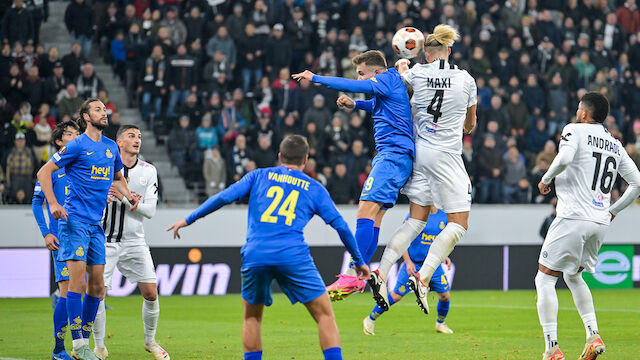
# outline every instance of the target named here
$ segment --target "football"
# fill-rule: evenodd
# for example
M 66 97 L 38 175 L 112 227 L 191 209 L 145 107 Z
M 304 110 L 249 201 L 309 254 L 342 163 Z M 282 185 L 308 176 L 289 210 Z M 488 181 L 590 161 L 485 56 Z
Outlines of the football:
M 413 27 L 405 27 L 398 30 L 394 35 L 392 41 L 392 45 L 395 52 L 404 58 L 411 59 L 419 55 L 420 52 L 424 46 L 424 36 L 422 32 Z

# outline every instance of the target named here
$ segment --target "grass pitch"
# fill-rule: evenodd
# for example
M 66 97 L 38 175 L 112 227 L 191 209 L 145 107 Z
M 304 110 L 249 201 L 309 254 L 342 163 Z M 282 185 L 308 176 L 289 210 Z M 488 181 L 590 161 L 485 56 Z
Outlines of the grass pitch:
M 544 349 L 541 330 L 537 316 L 534 291 L 453 291 L 451 308 L 447 322 L 456 334 L 448 335 L 434 333 L 435 315 L 424 316 L 415 304 L 412 293 L 396 304 L 376 322 L 376 336 L 365 336 L 362 332 L 362 320 L 372 309 L 374 303 L 369 293 L 355 295 L 333 305 L 341 334 L 344 359 L 539 359 Z M 241 304 L 239 295 L 188 297 L 174 296 L 161 298 L 161 311 L 157 340 L 175 360 L 190 359 L 242 359 L 241 332 Z M 51 319 L 52 311 L 49 299 L 0 299 L 0 358 L 35 359 L 50 359 L 53 345 Z M 264 359 L 322 359 L 315 324 L 302 305 L 291 306 L 284 295 L 277 294 L 271 307 L 266 309 L 262 328 Z M 593 290 L 600 331 L 608 349 L 601 359 L 615 360 L 640 359 L 640 290 Z M 111 359 L 153 359 L 144 350 L 140 295 L 124 298 L 108 298 L 107 303 L 112 309 L 107 311 L 107 345 Z M 559 343 L 568 359 L 577 359 L 585 342 L 584 329 L 568 290 L 559 290 Z M 431 310 L 435 313 L 437 295 L 430 294 Z M 70 349 L 71 337 L 67 333 L 67 344 Z

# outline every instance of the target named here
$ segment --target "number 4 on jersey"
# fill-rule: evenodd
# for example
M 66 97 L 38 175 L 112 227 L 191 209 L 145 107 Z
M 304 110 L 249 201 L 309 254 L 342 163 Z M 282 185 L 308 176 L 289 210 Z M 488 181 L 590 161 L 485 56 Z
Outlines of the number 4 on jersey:
M 441 107 L 443 102 L 444 90 L 437 90 L 430 104 L 427 109 L 427 113 L 432 115 L 433 117 L 433 123 L 437 123 L 439 118 L 442 116 L 442 112 L 440 112 Z M 435 109 L 434 107 L 435 104 Z
M 262 215 L 260 221 L 268 223 L 277 223 L 278 219 L 277 216 L 273 216 L 272 214 L 275 209 L 280 203 L 284 195 L 284 190 L 279 186 L 273 186 L 268 189 L 266 197 L 274 199 Z M 287 197 L 279 208 L 278 211 L 278 215 L 286 217 L 285 223 L 287 226 L 291 226 L 293 221 L 296 217 L 295 210 L 300 192 L 294 189 Z

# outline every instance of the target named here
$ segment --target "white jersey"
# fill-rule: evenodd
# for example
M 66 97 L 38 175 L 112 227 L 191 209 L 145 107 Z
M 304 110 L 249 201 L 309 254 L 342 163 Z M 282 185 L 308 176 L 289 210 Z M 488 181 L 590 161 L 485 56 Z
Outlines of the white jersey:
M 571 219 L 586 220 L 608 225 L 610 221 L 610 194 L 619 173 L 623 178 L 638 170 L 634 162 L 628 155 L 620 142 L 616 139 L 600 124 L 575 123 L 566 125 L 562 133 L 560 148 L 571 147 L 575 149 L 575 155 L 565 170 L 556 177 L 555 186 L 558 199 L 557 210 L 557 217 Z
M 404 82 L 413 88 L 413 95 L 411 101 L 416 143 L 421 141 L 425 146 L 450 153 L 461 154 L 462 150 L 463 125 L 466 118 L 467 108 L 477 104 L 477 89 L 475 81 L 468 72 L 444 60 L 440 59 L 428 64 L 417 64 L 402 74 Z
M 145 238 L 143 224 L 144 216 L 136 212 L 131 212 L 127 206 L 114 197 L 108 197 L 112 202 L 106 205 L 103 217 L 103 227 L 105 235 L 107 243 L 124 241 L 145 243 Z M 156 168 L 152 165 L 142 160 L 137 160 L 133 167 L 130 168 L 124 167 L 124 176 L 127 180 L 129 188 L 133 196 L 136 197 L 140 204 L 156 204 L 158 197 L 158 185 Z

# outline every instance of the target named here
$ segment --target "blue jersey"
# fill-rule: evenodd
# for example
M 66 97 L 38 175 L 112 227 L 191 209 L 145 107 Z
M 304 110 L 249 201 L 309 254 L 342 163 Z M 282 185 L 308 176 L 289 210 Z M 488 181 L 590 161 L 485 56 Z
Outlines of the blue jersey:
M 85 134 L 82 134 L 57 152 L 53 157 L 54 162 L 59 168 L 65 167 L 68 186 L 68 194 L 64 203 L 64 207 L 69 217 L 89 224 L 100 225 L 106 203 L 109 189 L 113 181 L 114 173 L 119 172 L 123 167 L 118 148 L 115 142 L 102 134 L 100 142 L 95 142 Z
M 365 110 L 371 113 L 374 121 L 374 138 L 377 152 L 390 151 L 410 154 L 413 158 L 415 149 L 411 108 L 407 88 L 397 70 L 392 68 L 367 80 L 355 80 L 314 75 L 313 81 L 339 90 L 371 94 L 371 100 L 356 102 L 356 108 Z
M 444 228 L 448 222 L 446 213 L 439 209 L 437 213 L 429 215 L 426 225 L 422 232 L 413 241 L 408 249 L 409 255 L 412 261 L 417 264 L 422 264 L 426 257 L 430 247 L 436 237 Z
M 58 237 L 58 220 L 53 219 L 49 210 L 49 207 L 47 203 L 47 210 L 49 222 L 48 226 L 46 222 L 43 211 L 42 206 L 46 199 L 39 183 L 36 181 L 32 202 L 32 210 L 43 237 L 49 234 L 52 234 Z M 56 198 L 59 202 L 64 202 L 68 190 L 67 187 L 67 180 L 64 167 L 51 174 L 52 176 L 53 191 Z
M 219 193 L 213 196 L 186 218 L 187 225 L 231 202 L 239 200 L 249 195 L 247 241 L 242 250 L 243 266 L 299 264 L 311 260 L 309 249 L 303 238 L 303 228 L 316 213 L 328 224 L 336 229 L 358 265 L 362 266 L 363 262 L 352 234 L 327 191 L 320 183 L 300 171 L 283 166 L 253 170 L 246 174 L 241 180 Z

